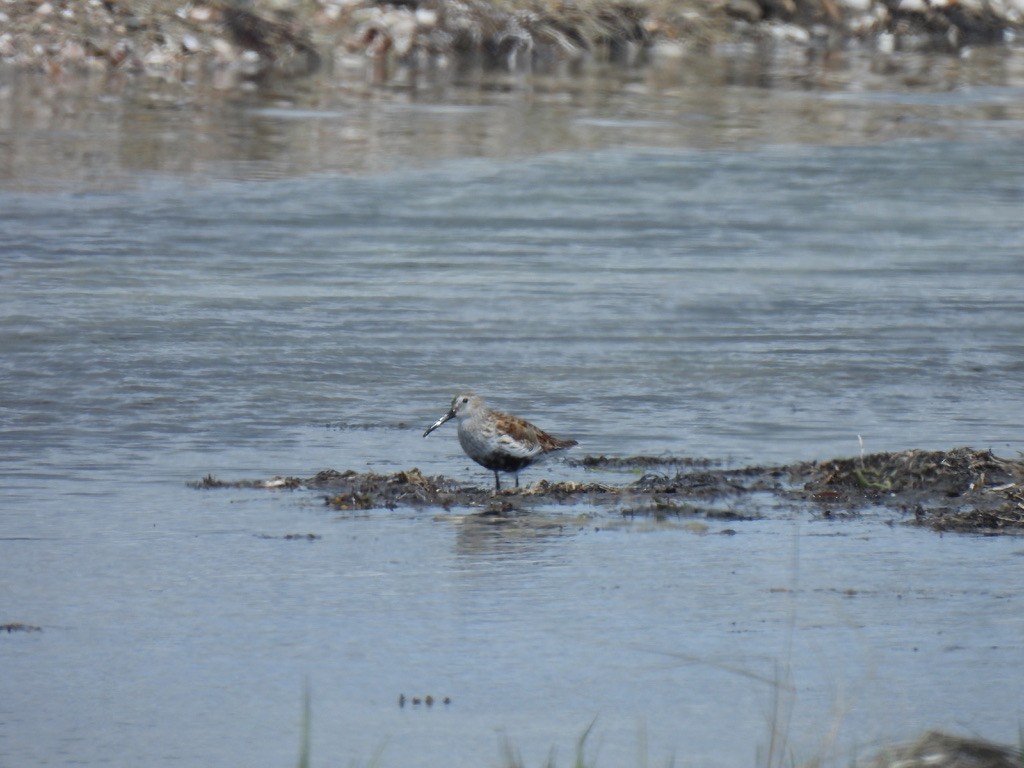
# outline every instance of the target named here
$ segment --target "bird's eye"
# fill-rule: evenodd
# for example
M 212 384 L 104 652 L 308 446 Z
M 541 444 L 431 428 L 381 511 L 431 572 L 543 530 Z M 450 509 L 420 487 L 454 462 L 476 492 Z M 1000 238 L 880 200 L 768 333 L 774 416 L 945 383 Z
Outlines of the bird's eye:
M 466 397 L 462 398 L 462 403 L 468 403 L 468 399 L 469 398 Z

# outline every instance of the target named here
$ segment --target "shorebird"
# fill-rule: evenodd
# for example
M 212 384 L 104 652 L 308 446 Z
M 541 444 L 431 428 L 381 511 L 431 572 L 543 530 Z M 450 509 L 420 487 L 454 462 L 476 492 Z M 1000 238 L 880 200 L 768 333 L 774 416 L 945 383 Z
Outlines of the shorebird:
M 556 438 L 525 420 L 516 416 L 488 408 L 480 397 L 470 392 L 457 394 L 453 399 L 449 411 L 424 432 L 425 437 L 452 418 L 458 418 L 458 439 L 465 453 L 478 464 L 495 473 L 495 491 L 501 491 L 499 472 L 514 473 L 516 487 L 519 487 L 518 472 L 546 454 L 577 445 L 577 440 Z

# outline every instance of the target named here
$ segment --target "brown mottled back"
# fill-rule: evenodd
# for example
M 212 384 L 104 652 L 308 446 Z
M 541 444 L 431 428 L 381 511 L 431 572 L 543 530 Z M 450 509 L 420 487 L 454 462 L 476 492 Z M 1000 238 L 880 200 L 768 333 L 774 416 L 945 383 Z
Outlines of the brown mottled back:
M 553 436 L 522 418 L 496 410 L 490 410 L 490 414 L 499 432 L 506 434 L 518 442 L 528 445 L 538 446 L 541 452 L 545 453 L 574 446 L 578 444 L 577 440 L 557 438 Z

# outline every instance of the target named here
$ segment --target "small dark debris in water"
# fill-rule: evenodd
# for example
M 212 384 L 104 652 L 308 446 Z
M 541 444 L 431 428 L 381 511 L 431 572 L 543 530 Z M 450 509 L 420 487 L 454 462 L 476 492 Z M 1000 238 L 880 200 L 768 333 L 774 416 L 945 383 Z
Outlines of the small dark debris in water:
M 314 541 L 322 538 L 321 534 L 311 533 L 289 533 L 282 535 L 258 534 L 258 538 L 290 541 L 297 540 Z
M 752 520 L 757 518 L 751 516 L 745 515 L 731 509 L 717 510 L 712 509 L 705 512 L 708 519 L 736 521 Z
M 287 489 L 295 489 L 303 486 L 305 482 L 299 478 L 291 477 L 275 477 L 268 480 L 255 480 L 223 481 L 215 478 L 212 474 L 208 474 L 199 481 L 188 483 L 189 487 L 200 489 L 245 488 L 276 489 L 282 488 Z
M 622 484 L 537 481 L 521 488 L 495 493 L 488 488 L 463 485 L 443 476 L 426 476 L 417 468 L 388 475 L 327 470 L 305 479 L 289 477 L 263 481 L 221 481 L 208 474 L 192 488 L 307 488 L 324 492 L 326 505 L 343 512 L 405 507 L 450 509 L 454 507 L 482 509 L 477 519 L 502 525 L 525 515 L 536 504 L 592 505 L 616 508 L 623 516 L 690 517 L 732 521 L 757 519 L 766 495 L 786 503 L 789 510 L 809 512 L 813 518 L 836 522 L 883 509 L 907 523 L 944 531 L 990 534 L 1024 533 L 1024 460 L 1000 459 L 988 451 L 959 448 L 948 451 L 906 451 L 773 467 L 714 468 L 714 462 L 666 457 L 586 458 L 596 466 L 629 466 L 646 469 L 670 468 L 672 475 L 649 471 L 634 481 Z
M 218 480 L 211 474 L 207 474 L 200 481 L 188 484 L 192 487 L 197 488 L 214 488 L 227 487 L 229 485 Z
M 41 627 L 23 623 L 18 622 L 14 623 L 9 623 L 0 625 L 0 631 L 6 631 L 7 633 L 22 632 L 30 633 L 35 632 L 42 632 Z
M 404 693 L 400 693 L 398 699 L 398 706 L 403 709 L 407 701 L 414 706 L 424 705 L 431 708 L 437 700 L 430 693 L 422 697 L 418 696 L 414 696 L 407 699 Z M 445 695 L 440 701 L 445 705 L 451 705 L 451 698 Z
M 690 457 L 656 456 L 612 457 L 601 455 L 599 456 L 586 456 L 580 459 L 567 459 L 566 463 L 570 466 L 578 466 L 588 468 L 615 469 L 641 469 L 662 466 L 679 466 L 707 468 L 720 466 L 720 462 L 710 459 Z

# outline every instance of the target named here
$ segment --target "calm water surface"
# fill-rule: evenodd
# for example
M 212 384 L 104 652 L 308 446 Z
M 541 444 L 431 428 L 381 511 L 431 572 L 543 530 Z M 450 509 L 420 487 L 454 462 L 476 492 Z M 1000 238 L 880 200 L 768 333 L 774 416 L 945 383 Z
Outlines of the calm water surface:
M 766 508 L 765 520 L 731 524 L 736 536 L 619 518 L 592 508 L 549 509 L 552 526 L 486 526 L 468 510 L 329 512 L 314 492 L 194 491 L 184 484 L 208 473 L 227 479 L 311 474 L 322 469 L 422 470 L 487 484 L 489 475 L 463 457 L 451 428 L 420 437 L 463 386 L 582 444 L 576 455 L 680 454 L 742 464 L 830 458 L 865 451 L 972 446 L 1015 457 L 1024 447 L 1024 156 L 1016 85 L 957 83 L 953 90 L 760 89 L 661 82 L 650 77 L 597 92 L 467 88 L 414 99 L 342 95 L 292 100 L 253 94 L 144 111 L 124 93 L 69 111 L 71 92 L 50 103 L 3 101 L 0 236 L 0 623 L 26 622 L 44 631 L 0 635 L 0 765 L 290 765 L 297 759 L 304 684 L 311 686 L 313 764 L 425 766 L 498 766 L 506 742 L 530 765 L 571 763 L 576 738 L 594 721 L 586 753 L 600 765 L 749 766 L 768 745 L 772 721 L 787 727 L 794 760 L 821 754 L 844 766 L 855 751 L 937 726 L 1015 743 L 1024 714 L 1024 544 L 1017 540 L 940 536 L 874 520 L 822 522 Z M 583 470 L 555 461 L 522 476 L 589 480 Z M 450 697 L 452 704 L 398 708 L 398 695 Z M 53 129 L 31 139 L 23 130 L 48 109 Z M 54 85 L 16 81 L 6 93 L 40 93 Z M 808 123 L 837 130 L 812 143 Z

